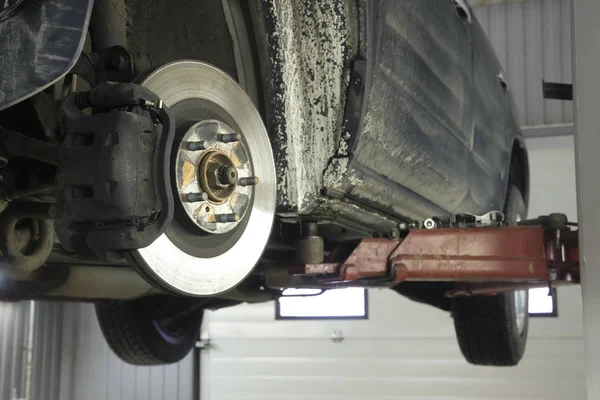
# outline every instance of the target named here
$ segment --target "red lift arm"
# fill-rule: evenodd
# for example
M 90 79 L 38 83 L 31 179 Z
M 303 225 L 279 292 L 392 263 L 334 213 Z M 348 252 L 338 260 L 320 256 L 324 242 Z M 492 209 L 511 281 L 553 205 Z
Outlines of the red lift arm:
M 403 239 L 393 240 L 382 238 L 364 239 L 356 243 L 343 245 L 331 253 L 324 263 L 296 265 L 289 268 L 286 275 L 267 276 L 268 285 L 274 287 L 336 287 L 357 285 L 364 286 L 384 286 L 406 281 L 450 281 L 459 282 L 454 290 L 447 292 L 448 296 L 494 293 L 524 288 L 575 283 L 579 283 L 579 256 L 577 232 L 567 227 L 560 229 L 548 229 L 543 226 L 502 226 L 490 227 L 424 229 L 411 230 Z

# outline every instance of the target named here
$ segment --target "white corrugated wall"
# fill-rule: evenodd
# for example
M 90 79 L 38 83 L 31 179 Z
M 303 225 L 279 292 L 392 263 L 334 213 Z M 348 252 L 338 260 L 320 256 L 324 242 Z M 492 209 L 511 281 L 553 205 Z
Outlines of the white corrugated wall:
M 568 123 L 573 121 L 572 103 L 542 99 L 542 80 L 554 82 L 572 83 L 571 58 L 571 20 L 569 0 L 525 0 L 523 1 L 506 1 L 488 6 L 474 8 L 474 12 L 487 35 L 507 75 L 522 126 L 531 126 Z
M 581 319 L 578 312 L 578 288 L 559 291 L 560 318 L 551 320 L 536 319 L 531 322 L 530 337 L 525 358 L 517 368 L 487 368 L 470 366 L 463 360 L 455 340 L 452 322 L 448 314 L 404 299 L 392 291 L 370 290 L 370 317 L 368 321 L 330 322 L 273 321 L 273 310 L 270 305 L 242 306 L 211 314 L 209 329 L 211 346 L 204 354 L 206 367 L 203 371 L 204 400 L 326 399 L 330 400 L 367 399 L 413 399 L 430 400 L 467 399 L 494 400 L 507 399 L 585 400 Z M 341 331 L 345 340 L 335 344 L 330 337 L 334 330 Z
M 35 310 L 32 376 L 32 400 L 58 400 L 59 396 L 57 383 L 60 375 L 60 359 L 56 356 L 60 353 L 61 342 L 60 338 L 61 334 L 62 309 L 59 303 L 36 302 Z M 10 399 L 14 391 L 21 399 L 25 394 L 26 358 L 27 340 L 29 329 L 30 301 L 22 301 L 17 303 L 0 302 L 0 400 Z
M 60 388 L 61 364 L 61 354 L 63 346 L 68 345 L 63 342 L 62 337 L 63 307 L 61 303 L 55 302 L 36 302 L 35 309 L 35 319 L 32 376 L 31 400 L 63 400 L 59 392 Z M 19 394 L 23 395 L 23 391 Z
M 35 313 L 31 395 L 31 400 L 188 400 L 192 398 L 192 354 L 179 363 L 167 366 L 149 367 L 136 367 L 123 363 L 111 352 L 103 338 L 92 305 L 87 304 L 48 302 L 36 302 Z M 14 388 L 19 399 L 25 397 L 26 349 L 29 326 L 29 301 L 13 303 L 0 302 L 0 400 L 10 400 Z
M 28 310 L 28 302 L 21 302 L 17 303 L 0 303 L 0 359 L 2 362 L 0 365 L 0 398 L 8 400 L 14 387 L 21 395 L 24 391 L 25 383 L 25 353 L 24 348 L 27 336 L 29 311 Z

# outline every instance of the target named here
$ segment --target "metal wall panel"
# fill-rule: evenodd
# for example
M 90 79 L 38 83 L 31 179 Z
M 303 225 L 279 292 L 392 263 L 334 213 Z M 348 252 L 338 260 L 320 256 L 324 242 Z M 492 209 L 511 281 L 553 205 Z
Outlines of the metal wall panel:
M 179 363 L 166 366 L 146 367 L 137 367 L 124 363 L 114 355 L 104 340 L 98 324 L 93 306 L 89 304 L 64 304 L 62 340 L 64 344 L 61 355 L 61 400 L 168 400 L 172 399 L 183 400 L 191 399 L 193 379 L 192 358 L 191 354 Z
M 29 315 L 28 302 L 21 302 L 17 303 L 0 303 L 0 399 L 10 399 L 14 387 L 19 395 L 23 395 L 25 387 L 25 348 L 27 337 Z
M 530 337 L 524 360 L 515 368 L 474 367 L 465 362 L 456 343 L 452 320 L 449 314 L 408 300 L 389 290 L 369 290 L 369 321 L 275 321 L 272 303 L 238 306 L 209 314 L 208 335 L 211 344 L 204 353 L 205 400 L 259 400 L 281 399 L 342 400 L 375 399 L 452 400 L 465 399 L 496 400 L 507 399 L 581 400 L 585 399 L 581 317 L 580 313 L 579 288 L 559 289 L 559 319 L 534 319 L 530 321 Z M 340 343 L 332 342 L 332 331 L 339 331 L 344 340 Z
M 58 353 L 61 345 L 60 334 L 61 304 L 55 303 L 36 302 L 35 308 L 33 353 L 31 395 L 31 400 L 58 400 L 59 396 L 57 383 L 60 375 Z M 20 398 L 25 397 L 26 363 L 26 351 L 29 328 L 30 304 L 29 300 L 16 303 L 0 303 L 0 399 L 10 399 L 13 394 L 13 389 L 16 389 L 16 395 Z
M 532 342 L 527 350 L 530 355 L 518 368 L 478 368 L 467 365 L 463 360 L 453 339 L 380 340 L 348 339 L 336 345 L 327 340 L 232 340 L 218 343 L 219 347 L 209 351 L 210 363 L 209 400 L 326 400 L 462 400 L 471 399 L 486 400 L 517 399 L 562 400 L 566 399 L 583 400 L 583 368 L 572 368 L 583 356 L 583 350 L 579 340 L 546 341 L 540 340 Z
M 572 103 L 553 100 L 544 100 L 542 96 L 542 78 L 549 81 L 571 83 L 571 35 L 570 0 L 527 0 L 517 2 L 513 1 L 474 8 L 474 12 L 492 44 L 501 63 L 504 67 L 515 101 L 521 125 L 528 126 L 573 123 Z
M 61 399 L 59 391 L 60 371 L 60 355 L 63 344 L 62 340 L 62 322 L 63 304 L 56 302 L 36 302 L 35 309 L 34 344 L 32 375 L 32 385 L 31 400 L 57 400 Z

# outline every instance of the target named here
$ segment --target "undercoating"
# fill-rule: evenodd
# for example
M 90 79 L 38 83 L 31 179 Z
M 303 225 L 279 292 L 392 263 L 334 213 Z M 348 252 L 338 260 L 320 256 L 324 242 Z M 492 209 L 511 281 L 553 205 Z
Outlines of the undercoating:
M 350 134 L 348 157 L 338 156 L 331 164 L 335 179 L 326 179 L 327 191 L 368 211 L 373 210 L 394 219 L 423 219 L 431 216 L 467 212 L 479 214 L 503 208 L 509 176 L 509 168 L 512 145 L 519 134 L 519 126 L 514 115 L 510 90 L 503 90 L 498 79 L 501 67 L 484 33 L 476 20 L 470 23 L 463 20 L 450 2 L 431 0 L 396 2 L 380 0 L 365 2 L 366 50 L 363 54 L 367 63 L 364 96 L 365 107 L 358 132 Z
M 234 78 L 237 77 L 231 38 L 229 34 L 221 1 L 209 0 L 179 0 L 171 2 L 160 0 L 126 0 L 128 15 L 127 38 L 129 51 L 149 54 L 155 65 L 162 65 L 172 61 L 190 59 L 207 62 L 221 69 Z
M 510 149 L 508 145 L 518 130 L 518 126 L 510 126 L 510 114 L 502 105 L 509 96 L 501 91 L 496 77 L 500 67 L 493 55 L 474 50 L 491 48 L 485 36 L 475 29 L 477 22 L 469 25 L 456 14 L 452 3 L 435 0 L 421 0 L 404 2 L 378 1 L 369 2 L 367 23 L 373 26 L 368 39 L 369 49 L 367 59 L 370 64 L 370 86 L 367 91 L 367 108 L 349 167 L 349 174 L 355 174 L 360 184 L 347 186 L 347 196 L 370 204 L 393 215 L 417 219 L 460 212 L 482 213 L 502 209 L 505 195 Z M 484 112 L 493 119 L 506 125 L 480 127 L 474 122 L 483 119 L 476 116 Z M 474 97 L 482 79 L 494 80 L 494 85 L 486 85 L 481 96 Z M 474 66 L 486 62 L 485 75 L 475 75 Z
M 75 63 L 83 47 L 86 27 L 91 15 L 92 5 L 89 0 L 81 0 L 75 3 L 67 0 L 47 0 L 42 2 L 38 1 L 26 1 L 14 16 L 0 22 L 0 111 L 44 89 L 59 80 Z
M 265 39 L 269 60 L 263 60 L 263 82 L 266 87 L 266 94 L 272 114 L 266 117 L 273 144 L 278 175 L 278 209 L 279 213 L 309 214 L 317 205 L 321 189 L 325 187 L 323 174 L 337 149 L 342 129 L 350 62 L 355 56 L 357 45 L 357 3 L 349 0 L 320 1 L 264 0 L 259 5 L 261 21 L 267 34 Z M 261 41 L 259 28 L 256 41 Z

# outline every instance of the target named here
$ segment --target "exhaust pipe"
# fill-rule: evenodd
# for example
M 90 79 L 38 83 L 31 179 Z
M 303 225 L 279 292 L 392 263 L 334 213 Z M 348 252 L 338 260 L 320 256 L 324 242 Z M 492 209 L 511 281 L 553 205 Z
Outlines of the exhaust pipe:
M 96 266 L 69 266 L 70 272 L 64 284 L 42 296 L 46 297 L 69 298 L 83 300 L 109 299 L 120 300 L 129 300 L 153 294 L 163 293 L 152 286 L 133 270 L 129 268 L 120 267 Z

